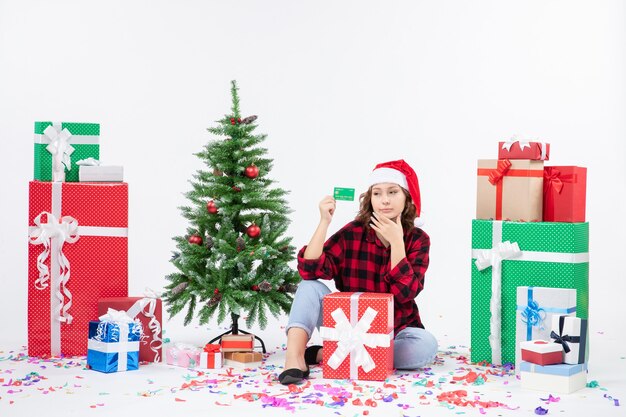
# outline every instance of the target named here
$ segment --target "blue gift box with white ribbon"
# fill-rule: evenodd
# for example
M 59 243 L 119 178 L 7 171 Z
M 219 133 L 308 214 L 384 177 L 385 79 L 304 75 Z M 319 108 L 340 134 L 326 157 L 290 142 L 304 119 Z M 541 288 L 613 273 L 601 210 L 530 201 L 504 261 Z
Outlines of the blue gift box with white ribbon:
M 140 322 L 134 321 L 124 314 L 125 318 L 121 320 L 117 320 L 110 318 L 111 308 L 108 315 L 100 317 L 100 321 L 91 321 L 89 324 L 89 333 L 87 359 L 87 364 L 90 369 L 106 373 L 134 370 L 137 370 L 139 365 L 139 344 L 142 333 L 142 327 Z
M 550 340 L 550 335 L 552 328 L 552 316 L 576 316 L 577 296 L 575 289 L 554 288 L 542 287 L 518 286 L 517 291 L 516 346 L 516 368 L 519 369 L 519 365 L 521 361 L 521 348 L 520 343 L 524 341 L 537 340 Z

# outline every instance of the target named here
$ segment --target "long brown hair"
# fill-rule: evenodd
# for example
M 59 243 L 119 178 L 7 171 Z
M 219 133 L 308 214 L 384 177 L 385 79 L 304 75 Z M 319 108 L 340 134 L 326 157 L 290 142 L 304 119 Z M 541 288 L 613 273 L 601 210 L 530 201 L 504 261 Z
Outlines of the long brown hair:
M 362 223 L 364 227 L 368 230 L 370 229 L 371 218 L 373 211 L 371 203 L 372 190 L 373 186 L 372 186 L 364 193 L 359 196 L 360 204 L 360 208 L 355 220 Z M 405 206 L 401 215 L 401 222 L 404 232 L 410 230 L 414 227 L 414 221 L 416 217 L 416 208 L 412 201 L 410 194 L 404 188 L 400 187 L 406 197 Z

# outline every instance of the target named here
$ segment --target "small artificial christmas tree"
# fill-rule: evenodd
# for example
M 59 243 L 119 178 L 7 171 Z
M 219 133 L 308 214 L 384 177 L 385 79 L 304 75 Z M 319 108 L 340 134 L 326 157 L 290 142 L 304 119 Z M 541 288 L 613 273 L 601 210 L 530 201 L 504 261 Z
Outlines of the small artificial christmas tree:
M 183 215 L 190 223 L 186 236 L 174 237 L 177 249 L 170 260 L 177 270 L 166 277 L 169 281 L 163 297 L 172 316 L 177 314 L 187 305 L 185 326 L 197 315 L 201 324 L 205 323 L 217 312 L 217 320 L 221 324 L 229 312 L 232 320 L 232 333 L 238 333 L 237 319 L 247 311 L 246 324 L 249 328 L 257 321 L 262 329 L 267 325 L 267 309 L 277 318 L 281 312 L 289 313 L 295 290 L 300 279 L 298 273 L 287 264 L 294 259 L 294 249 L 289 238 L 283 236 L 289 224 L 287 215 L 290 211 L 284 198 L 288 191 L 271 187 L 273 183 L 268 177 L 273 162 L 265 157 L 267 150 L 258 146 L 267 136 L 263 134 L 254 134 L 256 116 L 241 118 L 237 84 L 232 80 L 232 113 L 218 121 L 218 126 L 207 129 L 211 134 L 222 137 L 207 144 L 202 152 L 196 154 L 207 166 L 209 170 L 199 170 L 190 181 L 193 189 L 185 194 L 192 204 L 180 208 Z

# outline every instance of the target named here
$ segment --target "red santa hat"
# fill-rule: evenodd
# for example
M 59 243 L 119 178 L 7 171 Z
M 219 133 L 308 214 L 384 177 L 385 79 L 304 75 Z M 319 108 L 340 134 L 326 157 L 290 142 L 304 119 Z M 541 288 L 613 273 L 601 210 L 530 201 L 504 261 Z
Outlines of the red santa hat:
M 408 163 L 402 160 L 391 161 L 378 164 L 374 169 L 370 175 L 368 183 L 369 186 L 381 183 L 393 183 L 397 184 L 408 191 L 416 208 L 416 213 L 418 217 L 420 216 L 421 206 L 420 193 L 418 179 L 415 172 Z

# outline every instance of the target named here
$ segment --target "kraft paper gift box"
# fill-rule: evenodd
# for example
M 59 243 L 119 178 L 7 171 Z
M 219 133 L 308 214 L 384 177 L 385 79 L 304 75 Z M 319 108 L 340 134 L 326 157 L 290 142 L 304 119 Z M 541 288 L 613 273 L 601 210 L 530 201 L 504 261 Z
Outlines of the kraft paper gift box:
M 526 362 L 521 362 L 520 371 L 521 387 L 527 389 L 538 390 L 552 393 L 553 392 L 564 394 L 568 394 L 586 387 L 586 379 L 587 369 L 586 364 L 580 364 L 574 365 L 566 364 L 562 364 L 542 366 Z
M 43 122 L 35 122 L 34 147 L 34 179 L 42 181 L 79 182 L 79 168 L 76 164 L 76 161 L 89 158 L 99 159 L 99 145 L 100 125 L 95 123 L 55 123 L 47 121 Z
M 523 360 L 520 346 L 522 342 L 539 339 L 544 340 L 550 340 L 553 321 L 553 317 L 563 315 L 575 316 L 577 309 L 576 301 L 577 299 L 577 291 L 573 289 L 519 286 L 517 289 L 516 336 L 517 345 L 516 352 L 516 366 Z
M 224 366 L 230 366 L 240 368 L 254 368 L 259 367 L 262 363 L 262 354 L 258 352 L 225 352 L 224 355 Z
M 222 367 L 223 359 L 223 355 L 220 349 L 220 345 L 216 344 L 206 344 L 201 353 L 200 352 L 199 368 L 212 369 L 217 369 Z
M 188 368 L 195 368 L 199 366 L 200 362 L 202 349 L 196 346 L 180 343 L 175 343 L 172 345 L 168 345 L 165 350 L 166 363 L 172 365 Z
M 564 358 L 563 362 L 567 364 L 580 364 L 586 362 L 588 334 L 588 320 L 575 317 L 559 316 L 554 315 L 552 319 L 550 336 L 556 344 L 562 347 Z
M 586 196 L 587 168 L 575 166 L 552 166 L 544 168 L 543 222 L 584 222 L 586 211 Z
M 521 360 L 527 362 L 543 366 L 563 363 L 563 350 L 562 346 L 552 341 L 538 340 L 533 340 L 529 341 L 520 342 L 521 356 Z
M 154 297 L 111 297 L 109 298 L 103 298 L 98 301 L 98 315 L 104 314 L 111 308 L 118 310 L 122 310 L 133 319 L 137 319 L 142 323 L 143 329 L 143 335 L 140 342 L 139 357 L 140 361 L 145 362 L 160 362 L 162 357 L 162 299 Z
M 589 267 L 588 241 L 589 233 L 589 223 L 534 223 L 473 220 L 472 227 L 471 300 L 471 361 L 476 362 L 484 361 L 496 364 L 515 363 L 516 336 L 517 286 L 534 286 L 576 289 L 577 317 L 587 318 L 589 297 L 588 285 Z
M 549 160 L 550 144 L 543 142 L 536 142 L 520 141 L 514 140 L 516 141 L 499 142 L 498 159 L 509 159 L 532 160 Z
M 485 219 L 533 222 L 542 221 L 543 193 L 543 172 L 544 168 L 543 161 L 529 160 L 505 160 L 479 160 L 477 175 L 477 198 L 476 219 Z
M 337 292 L 326 295 L 323 299 L 323 327 L 320 327 L 320 334 L 323 340 L 323 377 L 328 379 L 385 380 L 393 371 L 394 308 L 392 295 L 383 293 Z
M 232 334 L 228 335 L 221 336 L 221 347 L 223 352 L 236 352 L 253 351 L 254 347 L 254 335 L 250 334 Z
M 139 342 L 142 332 L 142 326 L 140 322 L 135 322 L 122 311 L 121 313 L 110 308 L 108 313 L 100 317 L 100 321 L 89 321 L 89 330 L 87 360 L 87 364 L 90 369 L 106 373 L 135 370 L 139 368 Z
M 128 296 L 128 185 L 124 183 L 108 184 L 88 184 L 32 181 L 29 186 L 29 223 L 28 276 L 28 352 L 29 356 L 87 355 L 87 339 L 84 334 L 89 322 L 97 317 L 97 303 L 101 297 Z

